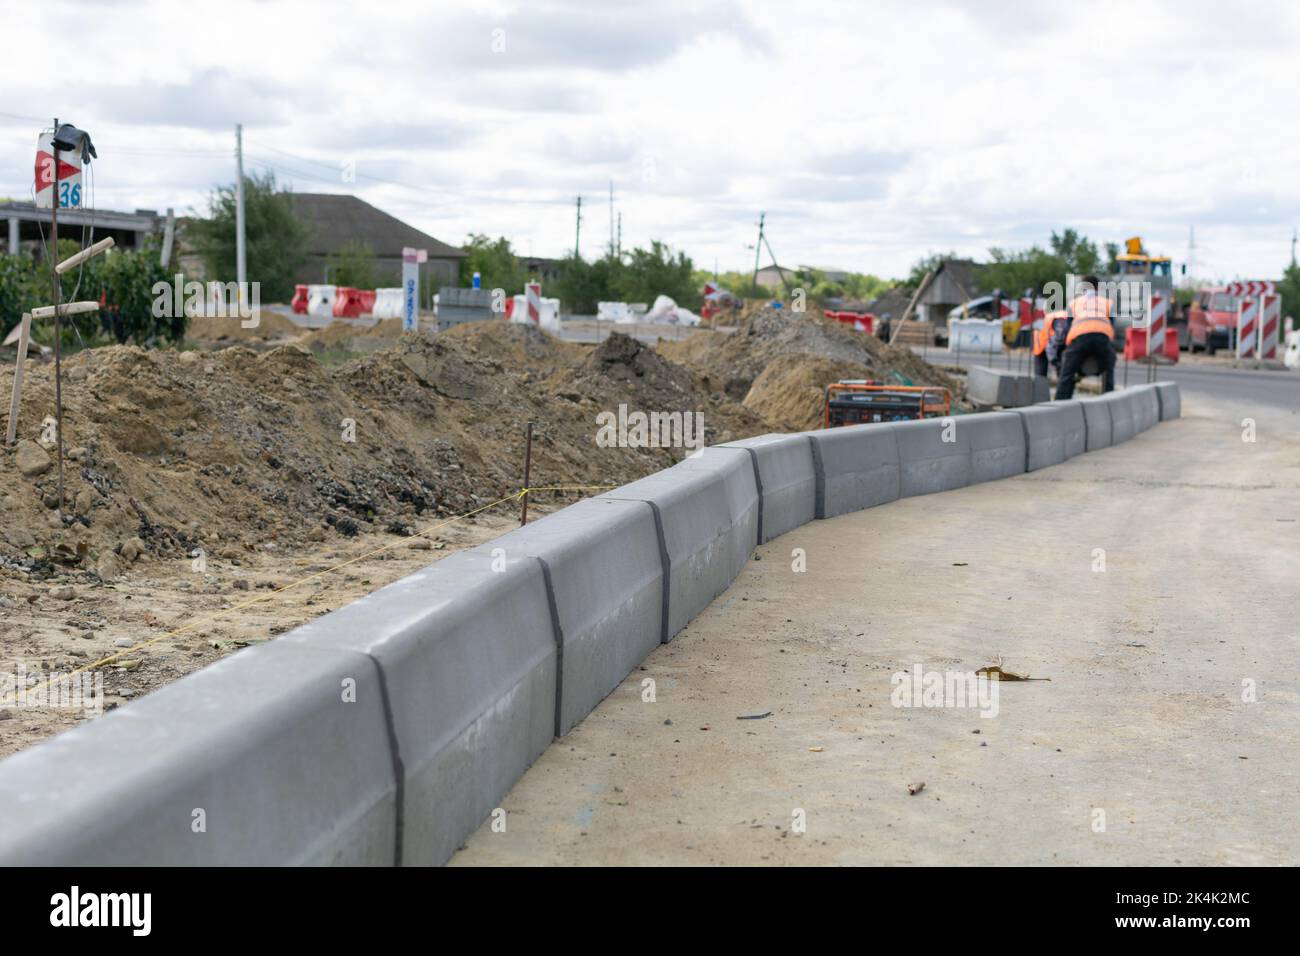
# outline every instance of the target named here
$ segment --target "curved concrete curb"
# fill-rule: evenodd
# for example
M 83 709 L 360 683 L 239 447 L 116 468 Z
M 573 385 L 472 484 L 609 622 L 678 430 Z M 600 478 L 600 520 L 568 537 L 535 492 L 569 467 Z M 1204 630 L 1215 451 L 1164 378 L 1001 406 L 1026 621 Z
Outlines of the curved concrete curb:
M 675 635 L 733 582 L 757 544 L 809 522 L 896 500 L 1032 471 L 1117 442 L 1181 413 L 1178 385 L 1162 382 L 1094 398 L 942 420 L 858 426 L 789 436 L 772 435 L 710 448 L 662 472 L 569 507 L 472 550 L 451 556 L 261 647 L 246 650 L 88 724 L 0 762 L 0 863 L 12 865 L 440 864 L 475 830 L 551 741 L 575 725 L 659 643 Z

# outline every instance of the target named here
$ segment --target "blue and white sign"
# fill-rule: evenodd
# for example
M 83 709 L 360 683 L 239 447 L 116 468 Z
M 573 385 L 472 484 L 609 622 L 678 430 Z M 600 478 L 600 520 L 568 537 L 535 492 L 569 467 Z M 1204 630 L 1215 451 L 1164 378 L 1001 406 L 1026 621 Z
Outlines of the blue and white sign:
M 402 309 L 403 331 L 418 331 L 419 325 L 419 265 L 427 261 L 427 250 L 407 247 L 403 249 L 402 290 L 403 305 Z

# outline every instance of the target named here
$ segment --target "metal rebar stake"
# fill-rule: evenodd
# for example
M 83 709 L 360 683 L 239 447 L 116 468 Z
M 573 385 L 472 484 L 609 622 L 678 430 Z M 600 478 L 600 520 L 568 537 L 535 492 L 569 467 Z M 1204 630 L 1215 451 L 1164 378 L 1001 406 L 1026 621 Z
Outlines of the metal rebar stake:
M 53 176 L 53 187 L 51 207 L 52 231 L 51 251 L 47 257 L 52 273 L 55 339 L 54 343 L 56 372 L 56 433 L 58 473 L 57 480 L 58 506 L 57 511 L 59 519 L 63 522 L 64 484 L 64 466 L 61 393 L 61 331 L 60 300 L 61 292 L 60 279 L 57 267 L 59 258 L 58 247 L 59 167 L 58 149 L 55 144 L 58 134 L 58 120 L 55 116 L 51 141 Z
M 522 502 L 521 511 L 521 527 L 526 525 L 527 519 L 528 503 L 531 469 L 531 453 L 534 423 L 530 421 L 527 425 L 526 432 L 526 443 L 524 477 L 524 486 L 521 498 Z

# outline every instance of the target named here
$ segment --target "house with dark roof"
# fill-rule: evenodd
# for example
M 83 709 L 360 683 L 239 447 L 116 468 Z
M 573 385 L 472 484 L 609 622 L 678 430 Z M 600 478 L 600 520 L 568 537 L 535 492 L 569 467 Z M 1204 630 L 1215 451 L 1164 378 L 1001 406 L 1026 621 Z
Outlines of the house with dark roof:
M 948 259 L 941 262 L 930 284 L 919 298 L 916 309 L 916 319 L 942 326 L 946 324 L 949 310 L 966 302 L 978 294 L 975 290 L 978 277 L 979 264 L 970 259 Z
M 875 315 L 882 319 L 901 319 L 911 298 L 911 291 L 904 288 L 895 287 L 886 291 L 869 302 L 861 311 L 865 311 Z
M 462 250 L 425 233 L 353 195 L 345 194 L 295 193 L 291 194 L 297 216 L 310 229 L 307 260 L 298 271 L 295 282 L 306 284 L 328 284 L 330 259 L 351 242 L 361 243 L 373 253 L 384 283 L 391 286 L 400 286 L 403 248 L 427 249 L 428 261 L 421 265 L 421 288 L 431 294 L 440 287 L 458 285 L 459 263 L 467 254 Z

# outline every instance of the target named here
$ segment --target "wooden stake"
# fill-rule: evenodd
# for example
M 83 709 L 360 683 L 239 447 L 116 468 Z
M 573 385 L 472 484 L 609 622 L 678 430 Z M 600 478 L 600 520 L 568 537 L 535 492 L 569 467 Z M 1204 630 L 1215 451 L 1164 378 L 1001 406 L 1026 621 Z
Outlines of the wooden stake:
M 21 390 L 29 339 L 30 327 L 32 318 L 30 313 L 26 313 L 21 317 L 17 347 L 17 357 L 6 437 L 6 444 L 11 445 L 15 442 Z

